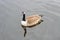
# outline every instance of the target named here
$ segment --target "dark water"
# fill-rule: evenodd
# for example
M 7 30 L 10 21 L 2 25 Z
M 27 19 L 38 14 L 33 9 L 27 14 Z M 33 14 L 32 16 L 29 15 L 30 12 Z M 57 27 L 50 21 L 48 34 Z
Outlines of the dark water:
M 60 40 L 60 1 L 58 0 L 39 0 L 41 1 L 37 0 L 0 0 L 0 40 Z M 20 22 L 22 17 L 22 13 L 20 12 L 25 11 L 27 16 L 34 14 L 40 14 L 44 15 L 42 19 L 45 21 L 43 22 L 39 25 L 33 28 L 27 28 L 28 33 L 27 34 L 25 38 L 24 37 L 23 33 L 24 35 L 24 31 L 22 27 L 21 26 Z

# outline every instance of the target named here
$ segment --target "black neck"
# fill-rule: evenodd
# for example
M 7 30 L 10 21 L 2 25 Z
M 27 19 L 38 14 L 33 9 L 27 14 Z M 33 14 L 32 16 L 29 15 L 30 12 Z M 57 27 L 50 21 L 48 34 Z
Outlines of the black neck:
M 23 12 L 23 19 L 21 20 L 26 21 L 25 18 L 25 14 Z

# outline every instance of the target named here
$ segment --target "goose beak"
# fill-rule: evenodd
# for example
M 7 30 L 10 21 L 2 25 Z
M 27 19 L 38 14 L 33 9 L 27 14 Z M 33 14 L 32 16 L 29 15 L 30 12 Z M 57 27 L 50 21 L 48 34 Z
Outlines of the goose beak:
M 25 14 L 24 10 L 23 12 L 22 10 L 22 14 Z

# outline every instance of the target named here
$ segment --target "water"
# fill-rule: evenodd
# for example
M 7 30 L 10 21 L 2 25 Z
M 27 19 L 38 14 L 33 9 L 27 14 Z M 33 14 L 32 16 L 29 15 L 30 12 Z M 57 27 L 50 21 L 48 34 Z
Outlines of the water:
M 0 40 L 60 40 L 60 1 L 58 0 L 0 0 Z M 24 31 L 22 27 L 21 26 L 20 22 L 22 17 L 22 13 L 20 12 L 25 11 L 26 12 L 26 16 L 32 15 L 35 14 L 40 14 L 44 15 L 42 19 L 45 21 L 43 22 L 39 25 L 33 28 L 27 28 L 28 33 L 27 34 L 25 38 L 24 37 L 23 33 L 24 35 Z

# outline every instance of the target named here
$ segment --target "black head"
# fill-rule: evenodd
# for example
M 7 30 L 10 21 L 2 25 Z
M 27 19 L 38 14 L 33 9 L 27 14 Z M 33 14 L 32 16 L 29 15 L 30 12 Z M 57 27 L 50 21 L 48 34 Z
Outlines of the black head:
M 21 20 L 26 21 L 25 18 L 25 12 L 22 12 L 23 16 L 23 19 Z
M 23 12 L 22 10 L 22 14 L 25 14 L 24 10 Z

